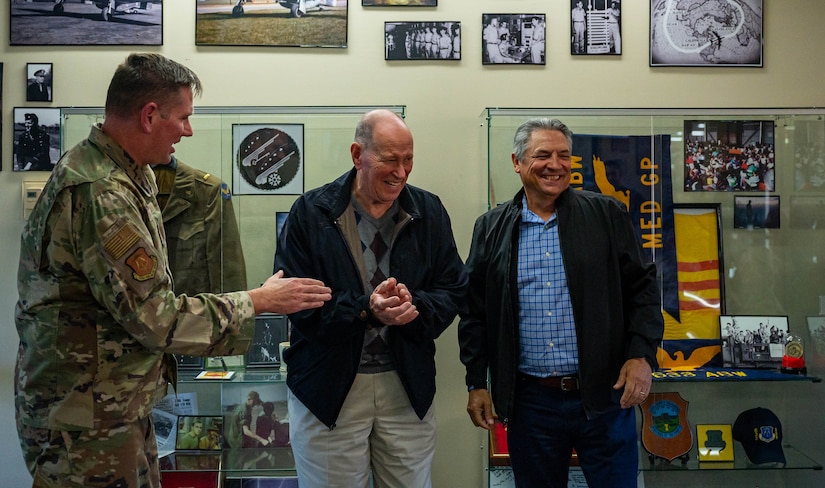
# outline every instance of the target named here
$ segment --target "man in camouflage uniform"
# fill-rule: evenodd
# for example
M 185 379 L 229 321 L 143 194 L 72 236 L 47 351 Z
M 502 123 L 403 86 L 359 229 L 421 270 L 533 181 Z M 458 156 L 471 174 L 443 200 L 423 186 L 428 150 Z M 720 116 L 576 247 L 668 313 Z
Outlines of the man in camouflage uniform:
M 243 354 L 252 340 L 255 314 L 267 312 L 288 313 L 320 306 L 332 296 L 321 281 L 300 278 L 284 279 L 280 273 L 269 278 L 260 288 L 219 295 L 177 296 L 173 293 L 161 215 L 155 196 L 157 187 L 149 165 L 169 163 L 174 144 L 193 133 L 188 119 L 193 110 L 193 97 L 201 92 L 200 80 L 188 68 L 157 54 L 132 54 L 116 71 L 108 90 L 104 124 L 92 127 L 89 138 L 68 151 L 55 168 L 24 229 L 18 275 L 19 300 L 14 313 L 20 340 L 16 369 L 16 418 L 24 459 L 34 479 L 33 487 L 86 487 L 150 488 L 160 486 L 156 442 L 150 412 L 174 378 L 174 363 L 168 353 L 208 356 Z

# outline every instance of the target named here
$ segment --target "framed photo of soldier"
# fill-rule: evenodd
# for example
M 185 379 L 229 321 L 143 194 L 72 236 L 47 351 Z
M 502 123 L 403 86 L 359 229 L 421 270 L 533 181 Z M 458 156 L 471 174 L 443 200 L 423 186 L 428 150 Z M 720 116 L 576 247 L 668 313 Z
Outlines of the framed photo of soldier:
M 54 108 L 15 107 L 13 113 L 14 126 L 13 149 L 13 171 L 51 171 L 58 160 L 60 155 L 60 109 Z
M 26 82 L 27 86 L 26 93 L 26 98 L 27 102 L 49 102 L 53 101 L 53 67 L 52 63 L 27 63 L 26 74 Z
M 501 64 L 525 64 L 544 65 L 546 57 L 545 47 L 546 29 L 545 14 L 482 14 L 482 64 L 486 65 Z
M 571 4 L 570 19 L 571 55 L 618 55 L 622 53 L 621 5 L 620 0 L 569 0 Z
M 143 0 L 139 2 L 126 0 L 55 0 L 53 1 L 10 1 L 10 45 L 157 45 L 163 45 L 163 0 Z
M 461 23 L 456 21 L 449 21 L 445 22 L 385 22 L 384 36 L 385 60 L 391 61 L 406 60 L 447 61 L 461 59 Z

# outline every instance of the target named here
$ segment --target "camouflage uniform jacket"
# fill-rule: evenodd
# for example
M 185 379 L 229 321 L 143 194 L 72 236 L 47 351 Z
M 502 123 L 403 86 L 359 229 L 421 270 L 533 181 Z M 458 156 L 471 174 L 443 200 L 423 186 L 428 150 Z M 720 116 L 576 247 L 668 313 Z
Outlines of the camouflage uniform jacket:
M 243 354 L 249 346 L 254 329 L 254 308 L 247 292 L 192 297 L 175 297 L 167 264 L 165 236 L 155 195 L 157 188 L 150 167 L 136 165 L 120 146 L 95 125 L 88 139 L 69 150 L 56 166 L 22 233 L 18 280 L 19 298 L 14 315 L 20 340 L 16 369 L 15 393 L 18 421 L 34 427 L 61 430 L 97 429 L 134 421 L 150 416 L 153 405 L 167 393 L 167 378 L 175 373 L 163 353 L 176 353 L 205 356 Z
M 229 189 L 219 178 L 189 166 L 174 158 L 171 164 L 152 167 L 158 179 L 159 194 L 158 199 L 162 209 L 163 223 L 167 239 L 169 263 L 173 278 L 175 292 L 192 296 L 204 292 L 215 293 L 247 289 L 246 268 L 238 229 Z M 168 201 L 164 204 L 160 197 L 168 193 Z

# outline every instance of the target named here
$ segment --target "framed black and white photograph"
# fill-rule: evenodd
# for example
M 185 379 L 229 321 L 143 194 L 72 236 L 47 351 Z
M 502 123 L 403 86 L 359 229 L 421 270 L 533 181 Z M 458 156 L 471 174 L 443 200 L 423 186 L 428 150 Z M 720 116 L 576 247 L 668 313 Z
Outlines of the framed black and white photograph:
M 734 228 L 739 229 L 776 229 L 780 228 L 780 197 L 767 195 L 755 195 L 751 196 L 734 196 Z
M 546 23 L 544 14 L 512 14 L 482 14 L 482 64 L 486 65 L 499 64 L 526 64 L 545 65 L 545 54 Z
M 362 6 L 368 7 L 373 6 L 412 7 L 434 7 L 438 6 L 438 0 L 361 0 Z
M 60 109 L 54 108 L 15 107 L 13 117 L 14 122 L 13 153 L 13 171 L 51 171 L 58 160 L 60 155 Z
M 163 45 L 163 0 L 130 1 L 126 0 L 55 0 L 53 1 L 12 1 L 10 8 L 10 45 Z
M 26 74 L 26 82 L 27 86 L 26 93 L 26 100 L 29 102 L 49 102 L 53 101 L 53 67 L 52 63 L 27 63 Z
M 385 60 L 429 60 L 433 61 L 444 60 L 461 60 L 461 27 L 460 22 L 452 21 L 445 22 L 385 22 L 384 34 Z
M 729 0 L 722 2 L 682 2 L 671 0 L 651 0 L 650 15 L 650 67 L 678 66 L 717 67 L 763 67 L 763 0 Z
M 178 422 L 175 446 L 175 450 L 221 450 L 224 445 L 224 421 L 223 416 L 195 416 L 183 415 L 178 417 Z
M 775 124 L 772 120 L 684 120 L 684 192 L 714 191 L 755 192 L 771 192 L 776 190 Z
M 289 324 L 287 316 L 279 314 L 262 314 L 255 317 L 255 330 L 252 343 L 246 355 L 246 367 L 279 367 L 281 359 L 279 349 L 279 343 L 289 341 Z
M 196 45 L 297 47 L 316 47 L 347 48 L 348 0 L 274 0 L 265 2 L 246 0 L 199 0 L 196 5 L 196 26 L 195 41 Z
M 621 0 L 569 0 L 571 9 L 570 14 L 570 32 L 571 38 L 570 51 L 572 55 L 620 55 L 622 51 L 622 31 Z
M 234 161 L 233 168 L 233 195 L 264 194 L 299 195 L 304 192 L 304 124 L 233 124 L 232 133 Z
M 724 368 L 756 368 L 779 369 L 782 361 L 785 339 L 789 332 L 788 316 L 725 315 L 719 316 Z

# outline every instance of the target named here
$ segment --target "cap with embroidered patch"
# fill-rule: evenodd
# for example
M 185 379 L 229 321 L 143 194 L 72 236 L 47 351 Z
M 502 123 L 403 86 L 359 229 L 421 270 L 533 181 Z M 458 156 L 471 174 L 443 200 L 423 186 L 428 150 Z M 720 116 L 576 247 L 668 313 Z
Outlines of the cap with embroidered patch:
M 786 461 L 782 446 L 783 433 L 781 424 L 777 416 L 769 409 L 758 407 L 741 412 L 733 426 L 732 435 L 735 440 L 741 442 L 750 461 L 755 464 L 780 463 L 784 465 Z

